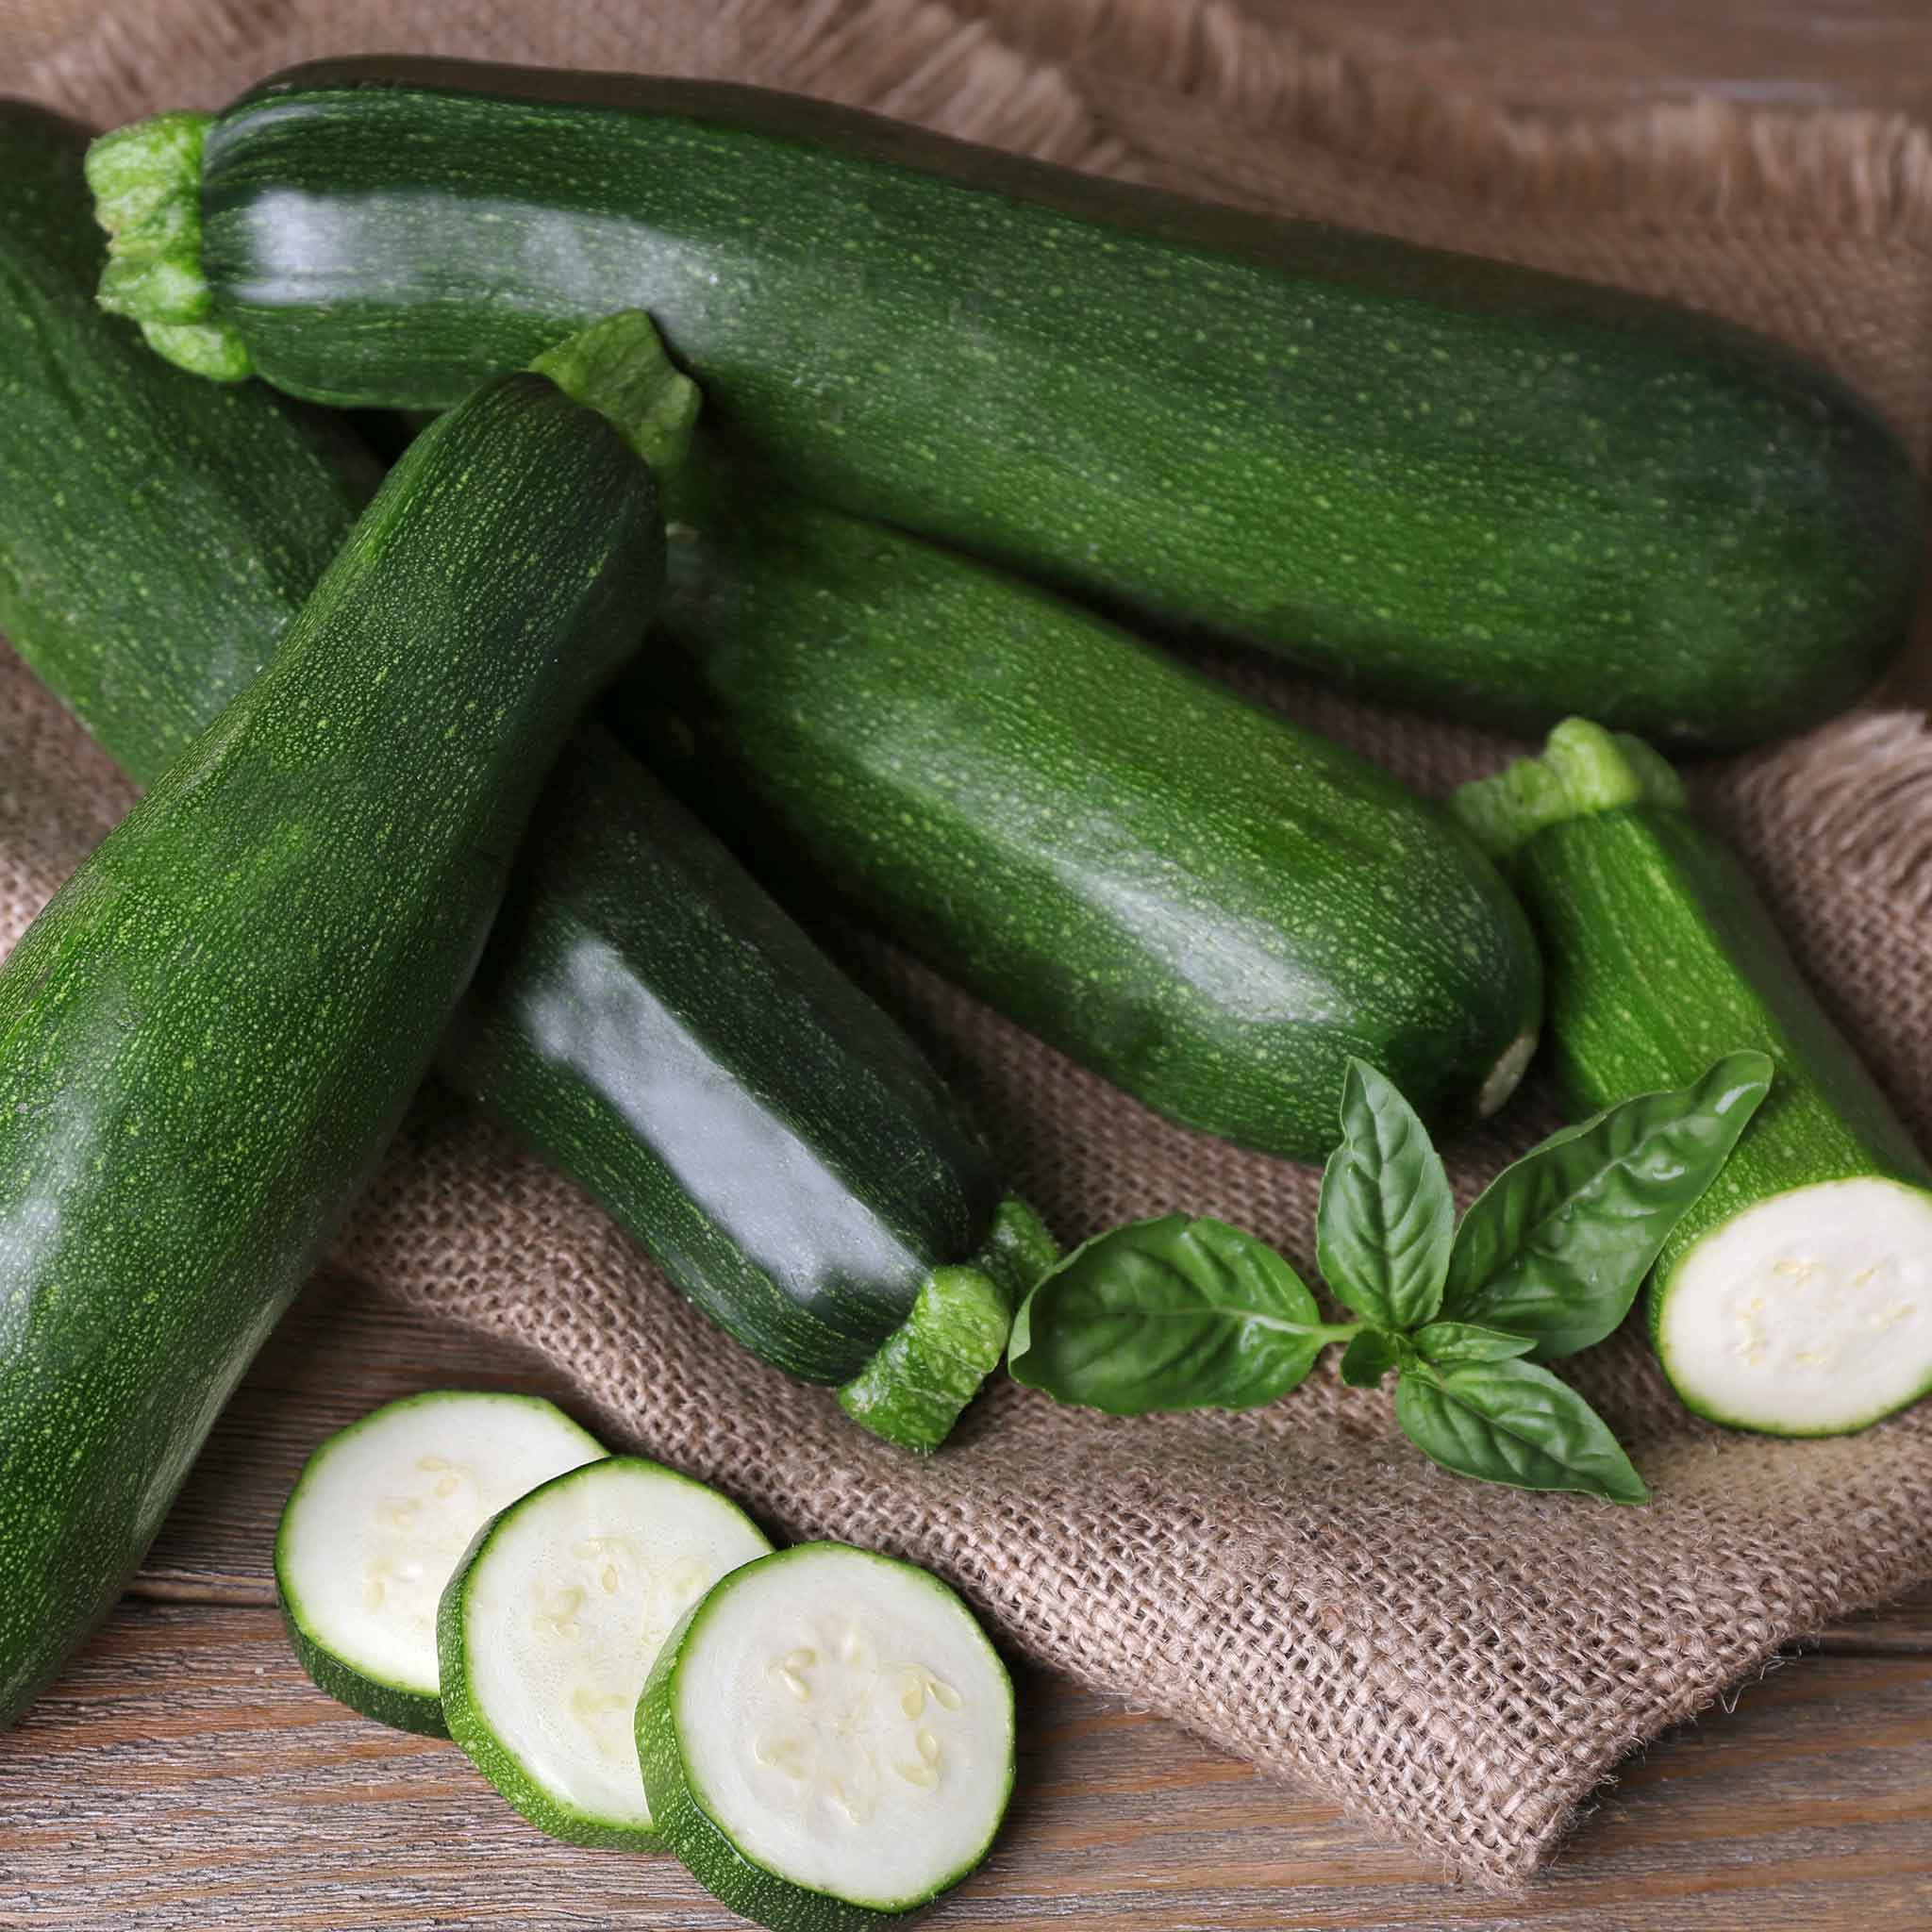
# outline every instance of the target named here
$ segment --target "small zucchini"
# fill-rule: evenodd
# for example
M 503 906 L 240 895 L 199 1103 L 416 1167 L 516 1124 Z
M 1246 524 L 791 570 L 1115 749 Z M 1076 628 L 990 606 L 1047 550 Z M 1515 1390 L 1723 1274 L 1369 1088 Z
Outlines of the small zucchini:
M 371 1172 L 427 1066 L 502 897 L 511 855 L 548 769 L 582 708 L 636 645 L 662 577 L 662 529 L 654 477 L 616 428 L 541 375 L 495 380 L 427 430 L 396 467 L 258 675 L 235 697 L 52 899 L 0 970 L 0 1722 L 16 1716 L 117 1594 L 150 1541 L 215 1416 Z
M 147 325 L 162 351 L 219 375 L 255 370 L 294 393 L 332 402 L 436 408 L 608 312 L 645 308 L 724 415 L 801 491 L 1083 591 L 1251 640 L 1325 675 L 1433 709 L 1538 728 L 1573 710 L 1686 744 L 1741 745 L 1811 724 L 1865 690 L 1904 639 L 1922 533 L 1918 483 L 1901 445 L 1846 388 L 1772 343 L 1703 317 L 1605 289 L 1374 237 L 1188 203 L 958 143 L 826 105 L 743 88 L 377 57 L 302 67 L 268 80 L 216 117 L 168 115 L 107 138 L 93 163 L 103 216 L 117 237 L 102 299 Z
M 1720 1055 L 1743 1046 L 1769 1053 L 1777 1071 L 1771 1091 L 1715 1182 L 1677 1224 L 1654 1267 L 1648 1300 L 1650 1328 L 1665 1373 L 1688 1407 L 1719 1423 L 1779 1435 L 1824 1435 L 1858 1430 L 1932 1390 L 1932 1172 L 1865 1069 L 1812 994 L 1756 887 L 1732 851 L 1690 814 L 1675 774 L 1644 744 L 1575 719 L 1557 727 L 1543 755 L 1458 792 L 1457 809 L 1505 864 L 1540 927 L 1550 988 L 1546 1052 L 1580 1108 L 1596 1109 L 1635 1091 L 1681 1083 Z
M 542 803 L 475 986 L 439 1052 L 441 1076 L 591 1191 L 698 1306 L 767 1360 L 808 1379 L 841 1384 L 846 1410 L 875 1432 L 920 1449 L 934 1447 L 1001 1351 L 1008 1313 L 1057 1252 L 1035 1216 L 1003 1195 L 986 1148 L 905 1033 L 837 972 L 711 838 L 607 733 L 584 726 Z M 105 246 L 88 219 L 80 135 L 35 108 L 0 109 L 9 188 L 0 217 L 0 615 L 15 647 L 137 780 L 151 783 L 262 664 L 344 537 L 375 477 L 368 458 L 329 422 L 257 385 L 198 382 L 143 350 L 136 331 L 92 302 Z M 565 388 L 590 391 L 598 379 L 584 352 L 544 359 Z M 715 1141 L 691 1133 L 686 1107 L 730 1131 Z
M 1433 1118 L 1476 1117 L 1501 1106 L 1524 1071 L 1538 1034 L 1541 974 L 1527 922 L 1495 870 L 1449 818 L 1374 767 L 1074 606 L 916 539 L 800 500 L 724 468 L 698 441 L 677 484 L 669 591 L 653 677 L 618 692 L 606 714 L 748 842 L 851 895 L 902 941 L 960 984 L 1173 1120 L 1278 1155 L 1315 1158 L 1332 1147 L 1348 1058 L 1369 1059 Z

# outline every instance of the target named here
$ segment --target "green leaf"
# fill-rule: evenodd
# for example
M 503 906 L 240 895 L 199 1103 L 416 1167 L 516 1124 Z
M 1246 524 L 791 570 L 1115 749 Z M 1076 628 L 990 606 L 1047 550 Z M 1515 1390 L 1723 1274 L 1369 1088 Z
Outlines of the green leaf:
M 1536 1345 L 1535 1337 L 1505 1334 L 1500 1331 L 1452 1321 L 1434 1323 L 1413 1333 L 1409 1339 L 1422 1358 L 1441 1365 L 1508 1358 L 1527 1355 Z
M 1634 1097 L 1585 1123 L 1564 1129 L 1502 1173 L 1471 1208 L 1456 1236 L 1441 1312 L 1449 1319 L 1535 1338 L 1537 1359 L 1553 1359 L 1598 1341 L 1619 1326 L 1671 1229 L 1714 1179 L 1771 1085 L 1774 1063 L 1761 1052 L 1739 1051 L 1722 1058 L 1692 1087 Z
M 1353 1058 L 1348 1063 L 1341 1107 L 1342 1138 L 1325 1167 L 1317 1213 L 1317 1253 L 1324 1274 L 1333 1292 L 1364 1321 L 1404 1330 L 1429 1322 L 1441 1306 L 1454 1230 L 1454 1203 L 1441 1163 L 1420 1119 L 1393 1085 L 1368 1063 Z
M 1087 1241 L 1041 1279 L 1015 1318 L 1008 1363 L 1014 1377 L 1060 1400 L 1121 1414 L 1208 1407 L 1244 1408 L 1272 1401 L 1303 1381 L 1324 1344 L 1354 1331 L 1323 1325 L 1314 1298 L 1288 1263 L 1261 1241 L 1222 1222 L 1175 1214 L 1123 1225 Z
M 1464 1363 L 1444 1369 L 1407 1368 L 1398 1381 L 1395 1408 L 1398 1423 L 1415 1444 L 1443 1467 L 1474 1478 L 1530 1490 L 1580 1491 L 1632 1505 L 1648 1500 L 1648 1490 L 1605 1424 L 1579 1395 L 1548 1371 L 1521 1359 Z
M 1377 1386 L 1401 1358 L 1400 1338 L 1387 1330 L 1368 1326 L 1354 1337 L 1344 1353 L 1341 1364 L 1341 1375 L 1344 1384 L 1351 1387 L 1367 1388 Z

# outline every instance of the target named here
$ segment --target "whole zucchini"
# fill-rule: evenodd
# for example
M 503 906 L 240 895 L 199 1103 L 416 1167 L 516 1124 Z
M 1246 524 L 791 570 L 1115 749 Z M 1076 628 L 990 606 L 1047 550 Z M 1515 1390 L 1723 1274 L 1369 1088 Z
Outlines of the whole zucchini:
M 1549 981 L 1548 1052 L 1581 1110 L 1595 1110 L 1633 1092 L 1679 1083 L 1719 1055 L 1742 1046 L 1763 1049 L 1775 1063 L 1774 1084 L 1717 1179 L 1676 1225 L 1654 1267 L 1648 1300 L 1652 1333 L 1665 1373 L 1688 1406 L 1718 1422 L 1782 1435 L 1821 1435 L 1858 1429 L 1932 1390 L 1932 1169 L 1807 984 L 1750 877 L 1731 850 L 1690 815 L 1674 774 L 1645 746 L 1578 720 L 1557 726 L 1542 758 L 1462 790 L 1457 807 L 1506 864 L 1540 927 Z
M 654 477 L 615 429 L 540 375 L 497 379 L 424 435 L 386 482 L 259 675 L 234 698 L 47 905 L 0 970 L 0 1723 L 15 1717 L 116 1595 L 151 1540 L 216 1414 L 360 1188 L 424 1074 L 495 911 L 523 824 L 577 712 L 635 644 L 662 578 L 661 524 Z
M 950 977 L 1172 1119 L 1277 1155 L 1316 1158 L 1333 1145 L 1348 1058 L 1368 1058 L 1437 1119 L 1486 1115 L 1512 1091 L 1535 1045 L 1541 971 L 1524 915 L 1491 864 L 1444 814 L 1370 764 L 1074 607 L 908 536 L 792 498 L 724 467 L 700 441 L 677 483 L 667 600 L 653 678 L 615 693 L 607 717 L 661 756 L 683 754 L 691 796 L 757 842 L 836 884 Z
M 441 1075 L 592 1192 L 698 1306 L 767 1360 L 808 1379 L 844 1383 L 846 1407 L 872 1429 L 931 1448 L 1002 1348 L 1006 1313 L 1053 1255 L 1051 1240 L 1019 1202 L 1004 1202 L 986 1148 L 905 1034 L 838 973 L 647 771 L 593 724 L 582 727 L 543 801 L 479 974 L 439 1053 Z M 104 252 L 81 176 L 82 136 L 36 108 L 0 102 L 0 152 L 15 192 L 0 211 L 0 373 L 8 407 L 0 410 L 0 628 L 133 777 L 149 783 L 264 660 L 347 531 L 371 470 L 366 457 L 260 385 L 211 386 L 167 366 L 91 299 Z M 553 356 L 549 365 L 570 389 L 595 376 Z M 692 1133 L 688 1109 L 731 1130 L 716 1140 Z
M 646 308 L 716 409 L 799 490 L 1080 590 L 1218 628 L 1402 701 L 1524 727 L 1576 710 L 1683 744 L 1742 745 L 1809 724 L 1859 694 L 1901 641 L 1919 549 L 1918 485 L 1899 444 L 1842 386 L 1773 344 L 1710 319 L 1574 282 L 1372 237 L 1196 205 L 981 150 L 815 102 L 709 83 L 547 73 L 382 57 L 292 69 L 214 117 L 168 116 L 108 138 L 93 167 L 117 252 L 102 299 L 152 325 L 158 347 L 216 375 L 256 370 L 293 393 L 341 403 L 438 407 L 608 311 Z

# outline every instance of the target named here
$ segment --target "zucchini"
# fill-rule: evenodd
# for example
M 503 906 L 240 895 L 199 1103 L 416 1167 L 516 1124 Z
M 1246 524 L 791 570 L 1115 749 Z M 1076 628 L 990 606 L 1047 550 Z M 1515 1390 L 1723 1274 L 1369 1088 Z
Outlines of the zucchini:
M 1657 1259 L 1648 1291 L 1649 1324 L 1664 1372 L 1689 1407 L 1719 1423 L 1785 1436 L 1826 1435 L 1858 1430 L 1932 1390 L 1932 1172 L 1866 1070 L 1812 994 L 1747 873 L 1730 849 L 1690 815 L 1675 774 L 1644 744 L 1575 719 L 1554 730 L 1544 755 L 1457 793 L 1457 808 L 1507 867 L 1540 927 L 1549 981 L 1548 1056 L 1578 1107 L 1595 1109 L 1635 1091 L 1683 1082 L 1719 1055 L 1741 1047 L 1763 1049 L 1776 1066 L 1773 1088 L 1715 1182 L 1677 1224 Z
M 98 311 L 92 295 L 104 258 L 82 170 L 87 136 L 56 115 L 26 103 L 0 102 L 0 630 L 126 773 L 151 783 L 258 672 L 343 541 L 381 476 L 370 455 L 329 416 L 281 405 L 258 386 L 228 387 L 176 379 L 142 350 L 134 330 Z
M 269 80 L 216 117 L 166 117 L 108 138 L 95 162 L 102 214 L 117 239 L 102 299 L 154 326 L 163 350 L 220 375 L 251 366 L 291 392 L 332 402 L 435 407 L 611 309 L 644 308 L 720 412 L 801 491 L 1090 594 L 1211 626 L 1404 702 L 1528 729 L 1574 710 L 1686 745 L 1739 746 L 1812 724 L 1866 689 L 1903 639 L 1920 546 L 1919 490 L 1908 458 L 1873 413 L 1833 378 L 1742 330 L 1626 294 L 1378 238 L 1200 206 L 956 143 L 830 106 L 738 87 L 375 58 L 302 67 Z
M 584 731 L 543 802 L 541 859 L 525 868 L 502 914 L 497 939 L 439 1062 L 449 1084 L 510 1119 L 535 1150 L 602 1200 L 702 1309 L 765 1359 L 810 1381 L 858 1384 L 846 1407 L 896 1441 L 932 1448 L 1002 1354 L 1010 1312 L 1058 1252 L 1028 1209 L 1002 1197 L 984 1146 L 910 1041 L 814 947 L 684 807 L 599 729 Z M 934 1361 L 906 1364 L 904 1341 L 876 1367 L 880 1351 L 910 1323 Z M 963 1274 L 963 1308 L 936 1304 L 928 1283 Z M 869 1395 L 881 1374 L 891 1393 Z
M 577 1844 L 639 1851 L 658 1849 L 633 1738 L 634 1707 L 658 1648 L 680 1617 L 725 1574 L 770 1552 L 771 1543 L 741 1510 L 713 1490 L 641 1457 L 617 1456 L 555 1476 L 502 1509 L 479 1530 L 442 1591 L 435 1624 L 442 1703 L 452 1737 L 520 1815 L 553 1837 Z
M 658 668 L 649 683 L 619 691 L 606 714 L 638 744 L 652 746 L 741 836 L 851 894 L 905 943 L 980 997 L 1174 1120 L 1277 1155 L 1316 1158 L 1334 1145 L 1349 1057 L 1370 1060 L 1436 1119 L 1492 1112 L 1514 1088 L 1534 1045 L 1541 994 L 1536 948 L 1523 913 L 1493 868 L 1438 808 L 1414 798 L 1380 771 L 1076 608 L 910 537 L 786 495 L 724 469 L 698 442 L 679 478 Z M 972 675 L 961 675 L 962 639 L 972 639 Z
M 924 1449 L 935 1445 L 1003 1346 L 1006 1314 L 1056 1253 L 1035 1218 L 1001 1196 L 986 1149 L 904 1033 L 832 968 L 704 830 L 603 731 L 586 724 L 543 800 L 476 981 L 439 1053 L 441 1076 L 597 1196 L 692 1301 L 764 1358 L 808 1379 L 843 1384 L 846 1408 L 874 1431 Z M 0 208 L 0 288 L 25 291 L 0 308 L 0 598 L 11 641 L 136 780 L 151 782 L 264 659 L 351 525 L 369 461 L 263 386 L 201 383 L 145 353 L 134 329 L 92 305 L 104 247 L 87 214 L 80 137 L 35 109 L 0 110 L 0 138 L 16 191 Z M 685 1132 L 679 1108 L 699 1105 L 732 1132 L 716 1142 Z M 553 365 L 566 388 L 595 380 L 584 370 Z M 128 571 L 102 570 L 103 554 L 129 559 Z M 949 1268 L 950 1298 L 927 1283 Z
M 918 1908 L 958 1883 L 984 1859 L 1008 1804 L 1014 1771 L 1014 1697 L 1007 1671 L 965 1604 L 940 1580 L 901 1560 L 822 1541 L 797 1546 L 744 1565 L 721 1580 L 663 1642 L 636 1708 L 637 1746 L 653 1817 L 667 1844 L 708 1890 L 735 1912 L 779 1932 L 859 1932 Z
M 447 1737 L 440 1695 L 435 1618 L 441 1591 L 475 1535 L 491 1515 L 551 1477 L 608 1454 L 593 1438 L 542 1398 L 510 1393 L 436 1391 L 391 1402 L 328 1438 L 307 1460 L 280 1517 L 274 1557 L 278 1603 L 298 1660 L 317 1686 L 356 1711 L 407 1731 Z
M 117 1593 L 151 1539 L 218 1410 L 361 1187 L 424 1074 L 495 911 L 524 821 L 576 713 L 634 646 L 661 579 L 661 526 L 654 478 L 612 427 L 540 375 L 496 381 L 425 432 L 392 473 L 259 675 L 238 695 L 51 900 L 0 970 L 0 1721 L 16 1716 Z

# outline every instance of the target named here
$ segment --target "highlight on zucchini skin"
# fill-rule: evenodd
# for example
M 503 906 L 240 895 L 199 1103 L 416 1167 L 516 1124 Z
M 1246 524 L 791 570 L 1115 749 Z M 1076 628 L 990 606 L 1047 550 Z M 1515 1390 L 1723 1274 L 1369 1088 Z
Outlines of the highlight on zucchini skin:
M 1776 1070 L 1771 1091 L 1717 1179 L 1667 1241 L 1649 1281 L 1647 1318 L 1664 1372 L 1688 1407 L 1716 1422 L 1777 1435 L 1828 1435 L 1858 1430 L 1932 1391 L 1932 1168 L 1808 986 L 1746 869 L 1718 836 L 1692 817 L 1677 778 L 1649 748 L 1579 719 L 1558 725 L 1542 756 L 1462 790 L 1454 807 L 1501 860 L 1529 908 L 1544 948 L 1549 991 L 1545 1054 L 1580 1108 L 1598 1108 L 1631 1091 L 1677 1080 L 1717 1053 L 1746 1045 L 1769 1053 Z
M 1898 440 L 1843 384 L 1765 339 L 1653 300 L 1379 238 L 1193 204 L 958 143 L 827 105 L 739 87 L 375 57 L 301 67 L 265 82 L 188 140 L 175 116 L 107 136 L 96 162 L 118 257 L 104 294 L 156 331 L 179 330 L 191 364 L 239 357 L 291 392 L 337 403 L 433 408 L 614 308 L 645 308 L 724 415 L 806 494 L 935 538 L 1088 596 L 1213 628 L 1394 701 L 1526 730 L 1576 711 L 1681 747 L 1740 747 L 1812 724 L 1867 691 L 1904 641 L 1919 565 L 1921 486 Z

